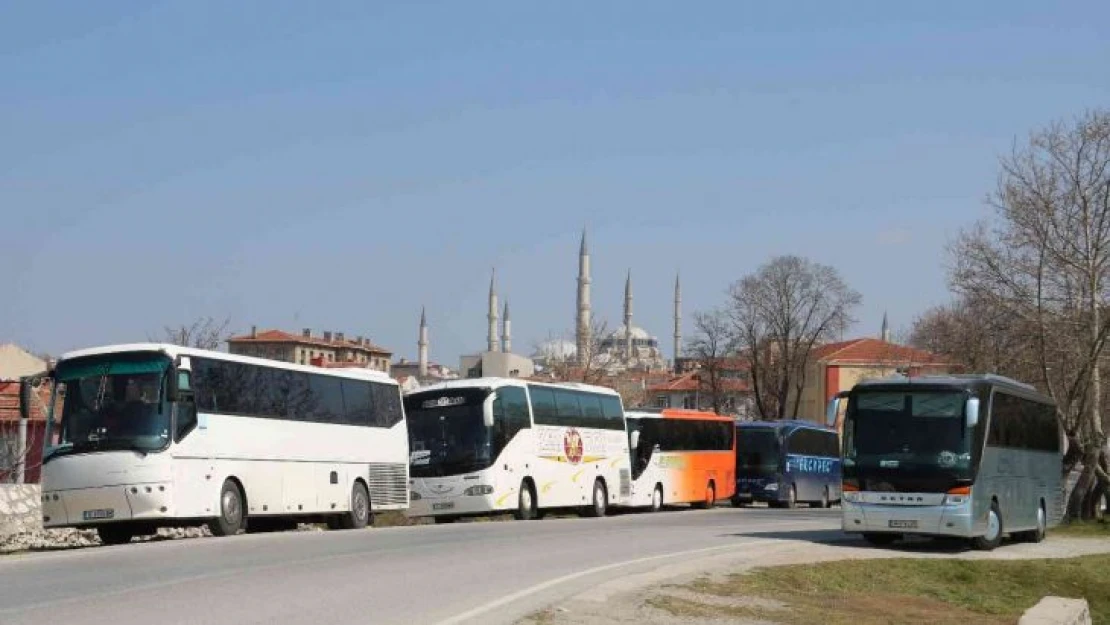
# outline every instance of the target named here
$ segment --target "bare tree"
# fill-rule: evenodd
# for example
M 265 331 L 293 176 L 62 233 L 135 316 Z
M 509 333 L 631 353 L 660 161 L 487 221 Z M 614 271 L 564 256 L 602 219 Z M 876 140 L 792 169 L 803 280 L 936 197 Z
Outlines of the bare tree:
M 734 354 L 735 336 L 726 311 L 714 310 L 694 313 L 694 324 L 695 332 L 693 338 L 687 343 L 686 354 L 699 362 L 698 378 L 699 394 L 708 398 L 714 412 L 721 414 L 725 403 L 725 379 L 722 374 L 725 366 L 724 360 L 730 355 Z
M 794 256 L 779 256 L 732 285 L 730 313 L 736 334 L 736 342 L 750 362 L 752 383 L 757 410 L 764 419 L 779 419 L 797 415 L 806 378 L 806 366 L 815 345 L 842 334 L 853 321 L 851 311 L 861 303 L 861 295 L 848 287 L 834 268 Z
M 1102 359 L 1110 329 L 1110 317 L 1104 310 L 1110 302 L 1110 111 L 1086 113 L 1072 124 L 1056 123 L 1032 135 L 1027 145 L 1017 146 L 1002 162 L 997 191 L 988 199 L 995 212 L 994 219 L 977 224 L 954 243 L 951 251 L 955 262 L 951 272 L 952 287 L 959 295 L 980 297 L 990 305 L 1002 309 L 1018 325 L 1031 333 L 1030 353 L 1036 363 L 1043 388 L 1056 400 L 1060 419 L 1083 469 L 1068 501 L 1068 517 L 1090 518 L 1100 514 L 1098 503 L 1110 488 L 1103 417 Z
M 230 319 L 226 319 L 221 322 L 211 317 L 206 317 L 195 320 L 191 325 L 165 326 L 163 330 L 162 342 L 188 347 L 211 350 L 217 350 L 231 336 L 227 329 L 230 325 Z
M 581 360 L 576 353 L 563 353 L 556 350 L 544 355 L 546 371 L 556 380 L 599 384 L 607 375 L 606 368 L 610 360 L 609 356 L 602 348 L 602 343 L 609 334 L 607 322 L 600 320 L 592 320 L 589 337 L 586 343 L 587 353 Z M 547 340 L 548 344 L 559 342 L 574 342 L 572 337 L 563 336 Z M 543 351 L 543 346 L 537 346 L 538 351 Z

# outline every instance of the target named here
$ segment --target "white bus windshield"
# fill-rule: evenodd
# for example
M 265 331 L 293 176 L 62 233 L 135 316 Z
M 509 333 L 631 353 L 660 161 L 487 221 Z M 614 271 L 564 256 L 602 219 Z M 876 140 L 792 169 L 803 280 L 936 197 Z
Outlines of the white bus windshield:
M 170 365 L 170 358 L 156 354 L 121 354 L 85 358 L 60 363 L 56 374 L 61 400 L 61 435 L 54 453 L 131 449 L 145 453 L 162 449 L 169 444 L 171 428 L 171 412 L 165 397 L 166 374 Z

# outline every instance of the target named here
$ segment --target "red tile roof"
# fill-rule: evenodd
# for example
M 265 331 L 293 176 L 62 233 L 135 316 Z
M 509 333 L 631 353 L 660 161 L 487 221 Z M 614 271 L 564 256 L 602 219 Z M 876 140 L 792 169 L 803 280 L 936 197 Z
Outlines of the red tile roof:
M 699 376 L 703 371 L 692 371 L 673 377 L 661 383 L 650 386 L 647 390 L 651 392 L 691 392 L 707 388 Z M 748 381 L 732 378 L 725 378 L 720 380 L 722 390 L 726 392 L 742 393 L 751 391 Z
M 845 364 L 868 365 L 900 363 L 930 365 L 954 364 L 945 362 L 942 358 L 928 351 L 871 338 L 858 338 L 851 340 L 827 344 L 813 348 L 812 359 L 827 364 Z
M 228 343 L 293 343 L 303 345 L 310 345 L 334 348 L 342 348 L 367 351 L 387 355 L 392 355 L 392 351 L 368 342 L 360 344 L 356 339 L 345 338 L 341 341 L 335 339 L 333 334 L 332 340 L 326 340 L 322 337 L 315 336 L 307 337 L 278 330 L 263 330 L 251 335 L 236 336 L 228 339 Z

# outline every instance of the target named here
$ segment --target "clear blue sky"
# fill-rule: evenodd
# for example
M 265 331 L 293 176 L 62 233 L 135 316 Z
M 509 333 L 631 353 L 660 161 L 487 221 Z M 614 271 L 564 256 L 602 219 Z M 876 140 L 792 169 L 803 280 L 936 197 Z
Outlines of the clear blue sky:
M 420 307 L 429 309 L 432 358 L 456 367 L 458 354 L 482 348 L 489 270 L 497 266 L 501 294 L 511 300 L 516 352 L 573 327 L 577 238 L 584 224 L 591 230 L 596 313 L 618 324 L 624 273 L 632 268 L 636 322 L 670 344 L 671 287 L 676 270 L 683 272 L 687 336 L 693 311 L 723 303 L 726 286 L 776 254 L 795 253 L 835 266 L 864 297 L 856 332 L 874 334 L 885 309 L 898 329 L 927 307 L 947 300 L 943 246 L 958 230 L 986 213 L 982 200 L 995 184 L 998 157 L 1032 129 L 1110 103 L 1110 2 L 1020 2 L 683 3 L 635 2 L 13 2 L 0 5 L 0 270 L 0 339 L 55 353 L 75 347 L 133 340 L 200 316 L 231 317 L 236 328 L 332 329 L 366 336 L 413 359 Z

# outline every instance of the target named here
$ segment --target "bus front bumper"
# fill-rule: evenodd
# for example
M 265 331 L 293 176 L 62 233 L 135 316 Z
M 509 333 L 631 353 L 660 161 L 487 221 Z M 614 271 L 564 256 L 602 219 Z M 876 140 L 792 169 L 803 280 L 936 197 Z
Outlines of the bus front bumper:
M 152 521 L 172 517 L 174 513 L 172 501 L 172 485 L 168 482 L 151 483 L 63 490 L 47 490 L 43 492 L 42 501 L 43 524 L 45 528 L 84 526 L 91 526 L 120 521 Z
M 842 515 L 842 530 L 848 533 L 883 533 L 931 536 L 969 537 L 975 536 L 975 525 L 970 502 L 959 505 L 892 505 L 852 502 L 845 499 L 841 501 Z

